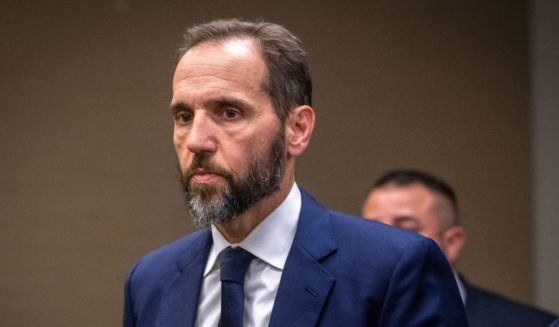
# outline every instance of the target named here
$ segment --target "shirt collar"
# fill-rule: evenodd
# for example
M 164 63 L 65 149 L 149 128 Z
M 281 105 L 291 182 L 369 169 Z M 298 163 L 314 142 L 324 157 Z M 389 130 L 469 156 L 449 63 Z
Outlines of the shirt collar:
M 274 211 L 258 224 L 244 240 L 237 244 L 230 244 L 213 224 L 211 230 L 213 241 L 204 273 L 205 276 L 218 267 L 218 256 L 221 251 L 229 246 L 235 247 L 239 246 L 251 253 L 257 258 L 278 269 L 283 270 L 290 249 L 295 235 L 301 207 L 301 193 L 295 182 L 290 191 L 285 199 Z
M 454 275 L 458 288 L 462 301 L 465 305 L 466 301 L 466 297 L 467 295 L 465 287 L 459 275 L 456 271 L 453 271 Z

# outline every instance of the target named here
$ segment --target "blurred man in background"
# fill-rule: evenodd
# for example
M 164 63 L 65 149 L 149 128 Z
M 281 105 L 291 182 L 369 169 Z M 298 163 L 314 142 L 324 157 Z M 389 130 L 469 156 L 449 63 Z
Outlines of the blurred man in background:
M 414 170 L 393 170 L 383 175 L 376 181 L 366 197 L 362 209 L 362 215 L 366 218 L 419 233 L 434 240 L 440 247 L 453 268 L 462 299 L 465 305 L 466 313 L 470 326 L 475 327 L 505 326 L 510 327 L 527 327 L 548 326 L 557 317 L 530 306 L 513 301 L 502 296 L 474 286 L 465 281 L 456 271 L 456 264 L 466 241 L 466 234 L 459 222 L 458 202 L 454 191 L 446 182 L 425 172 Z

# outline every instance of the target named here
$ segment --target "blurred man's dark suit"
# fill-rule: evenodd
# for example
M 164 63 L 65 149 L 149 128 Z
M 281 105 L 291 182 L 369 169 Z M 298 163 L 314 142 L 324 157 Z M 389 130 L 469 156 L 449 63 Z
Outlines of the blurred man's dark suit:
M 502 296 L 474 286 L 461 279 L 466 291 L 466 301 L 465 308 L 470 327 L 548 327 L 553 320 L 558 317 L 533 307 L 506 298 Z

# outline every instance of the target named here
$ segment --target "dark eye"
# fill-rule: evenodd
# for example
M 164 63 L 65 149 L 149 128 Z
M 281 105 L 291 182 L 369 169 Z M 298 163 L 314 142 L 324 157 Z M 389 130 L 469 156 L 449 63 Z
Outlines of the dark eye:
M 224 114 L 225 118 L 229 119 L 233 119 L 238 117 L 239 116 L 239 112 L 237 110 L 233 109 L 226 109 L 224 112 Z
M 187 123 L 191 121 L 192 119 L 192 114 L 187 112 L 181 112 L 177 114 L 176 118 L 178 122 L 183 123 Z

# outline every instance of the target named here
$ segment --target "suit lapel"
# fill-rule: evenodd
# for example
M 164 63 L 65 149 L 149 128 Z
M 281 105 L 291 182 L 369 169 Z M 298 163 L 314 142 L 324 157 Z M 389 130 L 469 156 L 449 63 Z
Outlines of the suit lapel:
M 177 262 L 177 274 L 175 279 L 170 285 L 162 299 L 157 321 L 155 325 L 162 327 L 194 326 L 197 310 L 198 303 L 203 277 L 203 273 L 212 243 L 211 233 L 205 230 L 198 239 L 193 242 Z
M 316 326 L 318 322 L 322 308 L 327 299 L 335 280 L 331 274 L 321 265 L 321 261 L 337 249 L 336 245 L 332 235 L 331 225 L 329 212 L 321 206 L 301 189 L 302 197 L 302 206 L 295 238 L 283 271 L 270 322 L 270 327 L 297 326 Z

